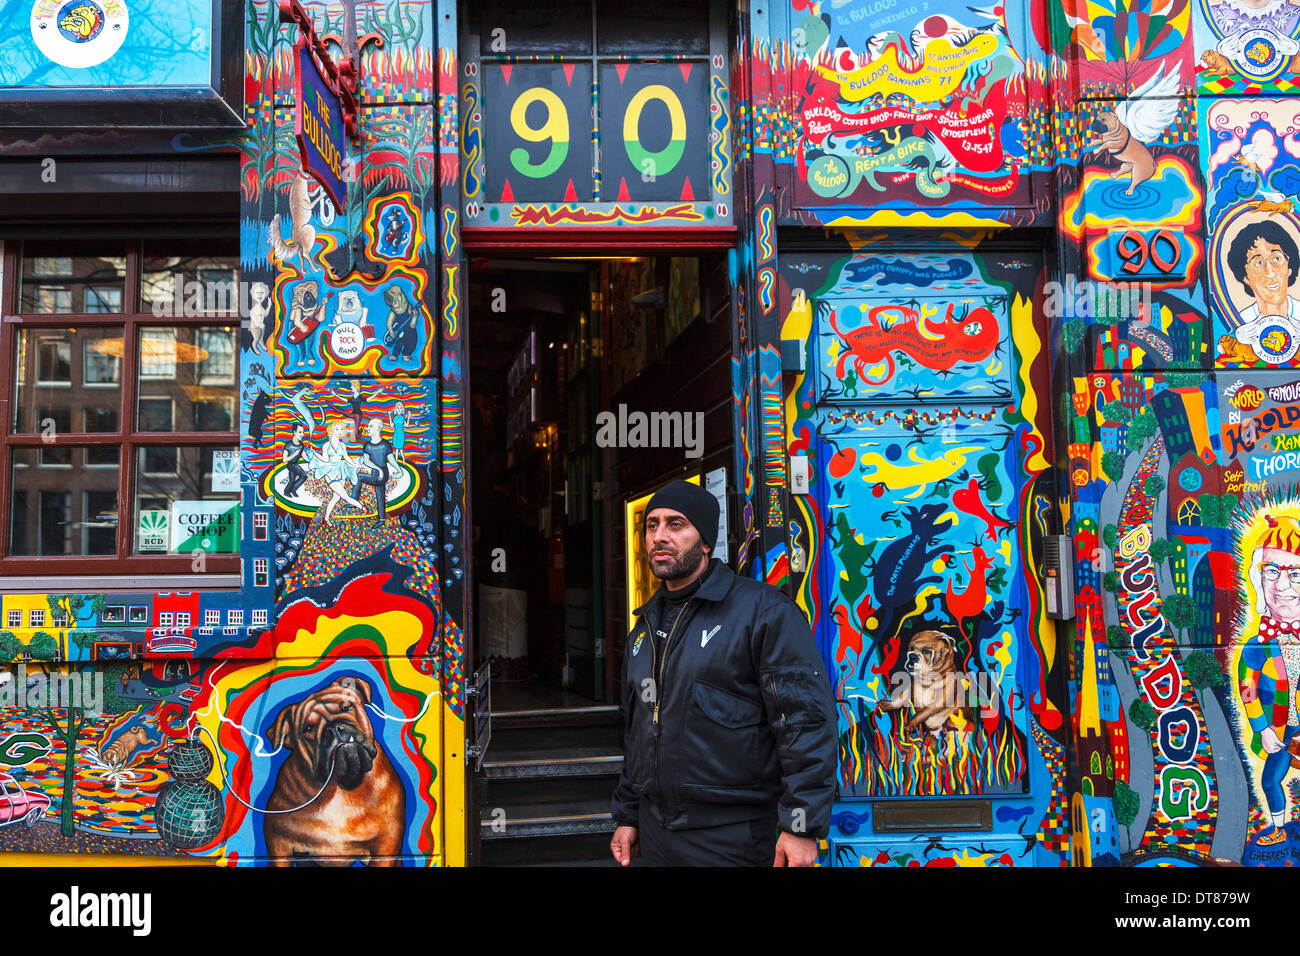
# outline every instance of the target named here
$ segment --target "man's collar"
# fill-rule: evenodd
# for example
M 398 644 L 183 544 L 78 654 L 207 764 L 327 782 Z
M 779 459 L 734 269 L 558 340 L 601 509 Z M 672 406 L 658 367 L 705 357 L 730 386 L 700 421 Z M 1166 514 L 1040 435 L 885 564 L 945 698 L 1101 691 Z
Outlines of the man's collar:
M 735 574 L 725 563 L 716 558 L 710 558 L 709 566 L 704 573 L 702 582 L 693 597 L 713 602 L 721 601 L 727 594 L 735 578 Z M 653 604 L 657 610 L 671 593 L 662 582 L 659 587 L 645 603 L 633 610 L 633 615 L 639 617 Z

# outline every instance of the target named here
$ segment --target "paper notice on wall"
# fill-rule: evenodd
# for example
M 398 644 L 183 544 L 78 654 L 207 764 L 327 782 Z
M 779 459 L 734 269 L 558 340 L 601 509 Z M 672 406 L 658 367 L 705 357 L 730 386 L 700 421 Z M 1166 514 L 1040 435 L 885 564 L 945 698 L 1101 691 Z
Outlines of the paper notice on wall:
M 714 496 L 719 506 L 719 516 L 718 533 L 715 547 L 712 553 L 724 563 L 729 560 L 728 546 L 727 502 L 726 490 L 726 468 L 724 467 L 705 474 L 705 489 Z
M 211 477 L 211 493 L 218 493 L 239 492 L 240 472 L 238 454 L 238 450 L 215 450 L 213 454 Z

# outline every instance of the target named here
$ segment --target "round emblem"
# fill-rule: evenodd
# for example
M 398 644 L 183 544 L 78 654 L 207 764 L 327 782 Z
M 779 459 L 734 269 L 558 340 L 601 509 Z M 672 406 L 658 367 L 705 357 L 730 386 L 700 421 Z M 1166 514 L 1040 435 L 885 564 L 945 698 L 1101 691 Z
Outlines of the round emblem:
M 103 63 L 120 49 L 128 32 L 127 0 L 38 0 L 33 7 L 30 22 L 32 37 L 39 50 L 50 60 L 62 66 L 72 68 L 88 68 Z
M 1221 41 L 1217 48 L 1220 53 L 1228 57 L 1239 71 L 1250 77 L 1258 79 L 1267 77 L 1286 67 L 1284 60 L 1300 52 L 1300 46 L 1294 38 L 1285 36 L 1266 28 L 1257 28 L 1234 34 Z
M 1292 330 L 1282 322 L 1268 322 L 1259 330 L 1257 348 L 1262 358 L 1270 365 L 1277 365 L 1288 361 L 1300 347 Z

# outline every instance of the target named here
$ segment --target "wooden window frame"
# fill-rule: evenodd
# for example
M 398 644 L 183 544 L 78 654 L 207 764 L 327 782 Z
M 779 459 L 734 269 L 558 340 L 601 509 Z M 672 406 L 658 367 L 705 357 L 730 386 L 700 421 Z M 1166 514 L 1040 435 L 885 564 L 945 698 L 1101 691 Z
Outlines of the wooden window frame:
M 138 449 L 151 446 L 192 447 L 241 444 L 239 432 L 142 432 L 137 430 L 137 368 L 141 330 L 151 327 L 203 327 L 217 323 L 241 327 L 237 295 L 234 311 L 160 317 L 139 310 L 145 239 L 139 238 L 122 242 L 126 258 L 123 304 L 133 310 L 119 313 L 18 313 L 23 242 L 4 242 L 3 283 L 0 287 L 0 567 L 0 574 L 18 576 L 193 574 L 192 555 L 143 555 L 134 553 L 136 459 Z M 12 455 L 15 450 L 63 446 L 117 448 L 119 453 L 117 551 L 111 555 L 13 555 L 9 553 L 12 523 Z M 18 335 L 22 329 L 75 327 L 123 329 L 123 348 L 118 431 L 57 433 L 49 443 L 41 433 L 15 434 L 13 410 Z M 240 554 L 209 554 L 205 559 L 205 573 L 231 574 L 240 572 Z

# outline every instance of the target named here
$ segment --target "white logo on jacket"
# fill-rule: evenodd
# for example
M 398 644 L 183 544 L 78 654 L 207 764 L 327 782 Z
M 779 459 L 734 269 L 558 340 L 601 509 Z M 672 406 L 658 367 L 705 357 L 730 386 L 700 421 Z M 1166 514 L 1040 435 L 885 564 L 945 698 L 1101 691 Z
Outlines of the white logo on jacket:
M 706 646 L 709 641 L 720 629 L 722 625 L 718 625 L 709 630 L 702 629 L 701 646 L 702 648 Z

